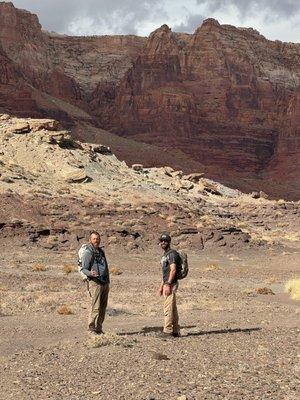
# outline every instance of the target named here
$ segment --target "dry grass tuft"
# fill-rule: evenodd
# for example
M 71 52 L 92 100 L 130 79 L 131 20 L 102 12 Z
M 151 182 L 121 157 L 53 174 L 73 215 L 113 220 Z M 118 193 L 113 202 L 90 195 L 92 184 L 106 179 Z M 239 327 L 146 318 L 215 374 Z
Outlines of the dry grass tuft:
M 268 283 L 266 284 L 273 284 L 278 283 L 280 282 L 280 278 L 275 276 L 272 276 L 264 282 Z
M 119 267 L 113 266 L 110 268 L 110 273 L 113 275 L 120 275 L 123 273 L 117 268 Z
M 300 300 L 300 278 L 296 278 L 296 279 L 289 280 L 285 285 L 285 292 L 290 294 L 290 297 L 294 300 Z
M 209 263 L 204 270 L 205 271 L 212 271 L 220 269 L 219 265 L 216 263 Z
M 270 288 L 264 287 L 262 288 L 257 288 L 256 291 L 257 294 L 270 295 L 275 295 L 275 294 Z
M 89 347 L 96 348 L 107 346 L 111 345 L 116 346 L 128 347 L 132 347 L 135 342 L 136 344 L 136 340 L 132 339 L 130 339 L 126 336 L 120 336 L 114 333 L 107 333 L 105 334 L 92 336 L 90 341 L 89 343 Z
M 32 266 L 32 270 L 36 272 L 42 272 L 47 270 L 47 266 L 43 264 L 35 264 Z
M 108 244 L 116 244 L 118 241 L 117 237 L 115 236 L 110 236 L 108 239 Z
M 200 223 L 198 224 L 200 228 L 200 225 L 202 225 L 202 227 L 208 226 L 212 226 L 214 223 L 215 222 L 213 218 L 209 215 L 204 215 L 200 217 Z
M 62 305 L 60 306 L 59 306 L 57 310 L 58 314 L 63 315 L 69 315 L 74 314 L 72 310 L 66 305 Z
M 76 269 L 74 265 L 64 265 L 63 267 L 63 271 L 67 274 L 69 274 L 76 271 Z

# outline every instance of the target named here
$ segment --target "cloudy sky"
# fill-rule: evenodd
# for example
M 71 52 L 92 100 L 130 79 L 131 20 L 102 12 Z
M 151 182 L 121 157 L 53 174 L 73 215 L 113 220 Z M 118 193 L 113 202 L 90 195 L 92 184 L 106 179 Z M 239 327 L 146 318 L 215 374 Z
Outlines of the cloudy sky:
M 300 42 L 300 0 L 13 0 L 15 7 L 26 9 L 37 14 L 44 29 L 74 35 L 132 34 L 148 36 L 150 32 L 165 23 L 169 25 L 173 30 L 192 33 L 198 27 L 205 18 L 212 17 L 218 19 L 220 23 L 255 28 L 268 38 L 273 40 L 278 39 L 284 41 Z

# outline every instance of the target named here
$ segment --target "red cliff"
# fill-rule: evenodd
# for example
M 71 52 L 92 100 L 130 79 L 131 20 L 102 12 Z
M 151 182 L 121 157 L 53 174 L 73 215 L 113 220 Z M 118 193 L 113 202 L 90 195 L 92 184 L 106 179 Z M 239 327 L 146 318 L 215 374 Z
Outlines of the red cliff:
M 165 24 L 146 38 L 131 36 L 74 37 L 46 33 L 42 30 L 36 16 L 26 11 L 17 9 L 10 3 L 0 2 L 0 110 L 30 115 L 54 116 L 64 123 L 74 123 L 81 120 L 129 138 L 162 147 L 171 152 L 174 147 L 184 152 L 190 159 L 182 165 L 174 158 L 174 166 L 179 166 L 187 172 L 197 163 L 202 166 L 207 175 L 244 190 L 262 189 L 275 196 L 298 199 L 300 195 L 300 44 L 273 42 L 266 39 L 255 30 L 223 25 L 212 19 L 205 20 L 194 34 L 173 33 Z M 157 151 L 155 162 L 161 165 L 165 163 L 164 152 Z M 150 163 L 155 158 L 148 156 L 143 163 Z

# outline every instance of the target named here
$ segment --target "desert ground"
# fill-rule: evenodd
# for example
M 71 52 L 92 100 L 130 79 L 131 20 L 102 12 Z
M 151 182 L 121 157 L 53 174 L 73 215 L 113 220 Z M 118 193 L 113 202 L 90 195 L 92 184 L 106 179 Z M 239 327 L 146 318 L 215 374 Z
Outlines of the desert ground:
M 244 193 L 224 186 L 205 177 L 201 172 L 187 175 L 168 167 L 147 169 L 142 165 L 129 166 L 117 159 L 107 147 L 75 141 L 52 120 L 17 119 L 3 114 L 0 119 L 0 244 L 0 321 L 1 399 L 63 399 L 212 400 L 218 399 L 243 400 L 295 400 L 299 398 L 300 355 L 299 350 L 300 315 L 299 301 L 293 300 L 285 290 L 286 282 L 299 277 L 300 250 L 300 203 L 268 198 L 263 192 Z M 95 338 L 88 335 L 87 327 L 90 299 L 85 285 L 77 271 L 77 251 L 92 229 L 100 230 L 111 272 L 111 288 L 103 335 Z M 164 340 L 158 334 L 162 327 L 162 299 L 156 294 L 161 278 L 158 236 L 163 231 L 171 232 L 174 247 L 185 250 L 189 256 L 190 274 L 180 284 L 178 295 L 181 337 Z
M 111 288 L 104 336 L 94 340 L 87 332 L 87 318 L 89 310 L 89 298 L 85 284 L 80 279 L 77 272 L 65 273 L 66 268 L 74 263 L 73 253 L 54 254 L 46 250 L 33 253 L 32 259 L 24 248 L 17 252 L 1 253 L 1 299 L 2 303 L 1 326 L 1 399 L 192 399 L 262 399 L 295 400 L 299 398 L 299 381 L 300 371 L 299 342 L 300 322 L 299 305 L 284 292 L 284 283 L 299 272 L 299 252 L 295 249 L 269 249 L 232 252 L 223 250 L 194 252 L 190 254 L 190 274 L 180 285 L 178 300 L 182 337 L 164 340 L 156 336 L 162 326 L 162 301 L 156 293 L 160 278 L 159 258 L 161 250 L 157 247 L 156 251 L 131 254 L 117 249 L 106 251 L 113 273 L 111 277 Z M 258 294 L 263 287 L 269 289 L 269 294 Z M 38 271 L 37 265 L 47 269 Z

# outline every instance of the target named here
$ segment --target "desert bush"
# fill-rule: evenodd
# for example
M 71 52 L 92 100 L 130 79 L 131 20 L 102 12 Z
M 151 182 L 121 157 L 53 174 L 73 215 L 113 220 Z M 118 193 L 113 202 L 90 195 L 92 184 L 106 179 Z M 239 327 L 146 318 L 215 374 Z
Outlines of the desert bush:
M 58 314 L 63 315 L 69 315 L 73 314 L 73 311 L 66 305 L 62 305 L 60 306 L 59 306 L 57 310 Z
M 67 274 L 74 272 L 75 272 L 76 269 L 74 265 L 64 265 L 63 267 L 63 271 Z
M 43 264 L 35 264 L 32 266 L 32 270 L 36 272 L 42 272 L 47 270 L 47 266 Z
M 119 267 L 113 266 L 110 268 L 110 273 L 113 275 L 120 275 L 123 273 L 117 268 Z
M 92 337 L 89 343 L 89 347 L 96 348 L 110 345 L 114 346 L 131 347 L 136 343 L 136 339 L 131 339 L 126 336 L 120 336 L 116 334 L 112 333 L 106 333 L 108 334 L 97 335 L 96 337 L 96 335 Z
M 216 263 L 209 263 L 204 270 L 205 271 L 212 271 L 216 270 L 220 268 L 218 264 Z
M 300 278 L 296 278 L 296 279 L 289 280 L 285 285 L 285 292 L 290 294 L 290 297 L 294 300 L 300 300 Z
M 108 244 L 116 244 L 118 241 L 117 237 L 115 236 L 110 236 L 108 239 Z
M 271 289 L 266 287 L 261 287 L 263 288 L 257 288 L 256 291 L 257 294 L 270 295 L 268 294 L 273 295 L 275 294 Z

